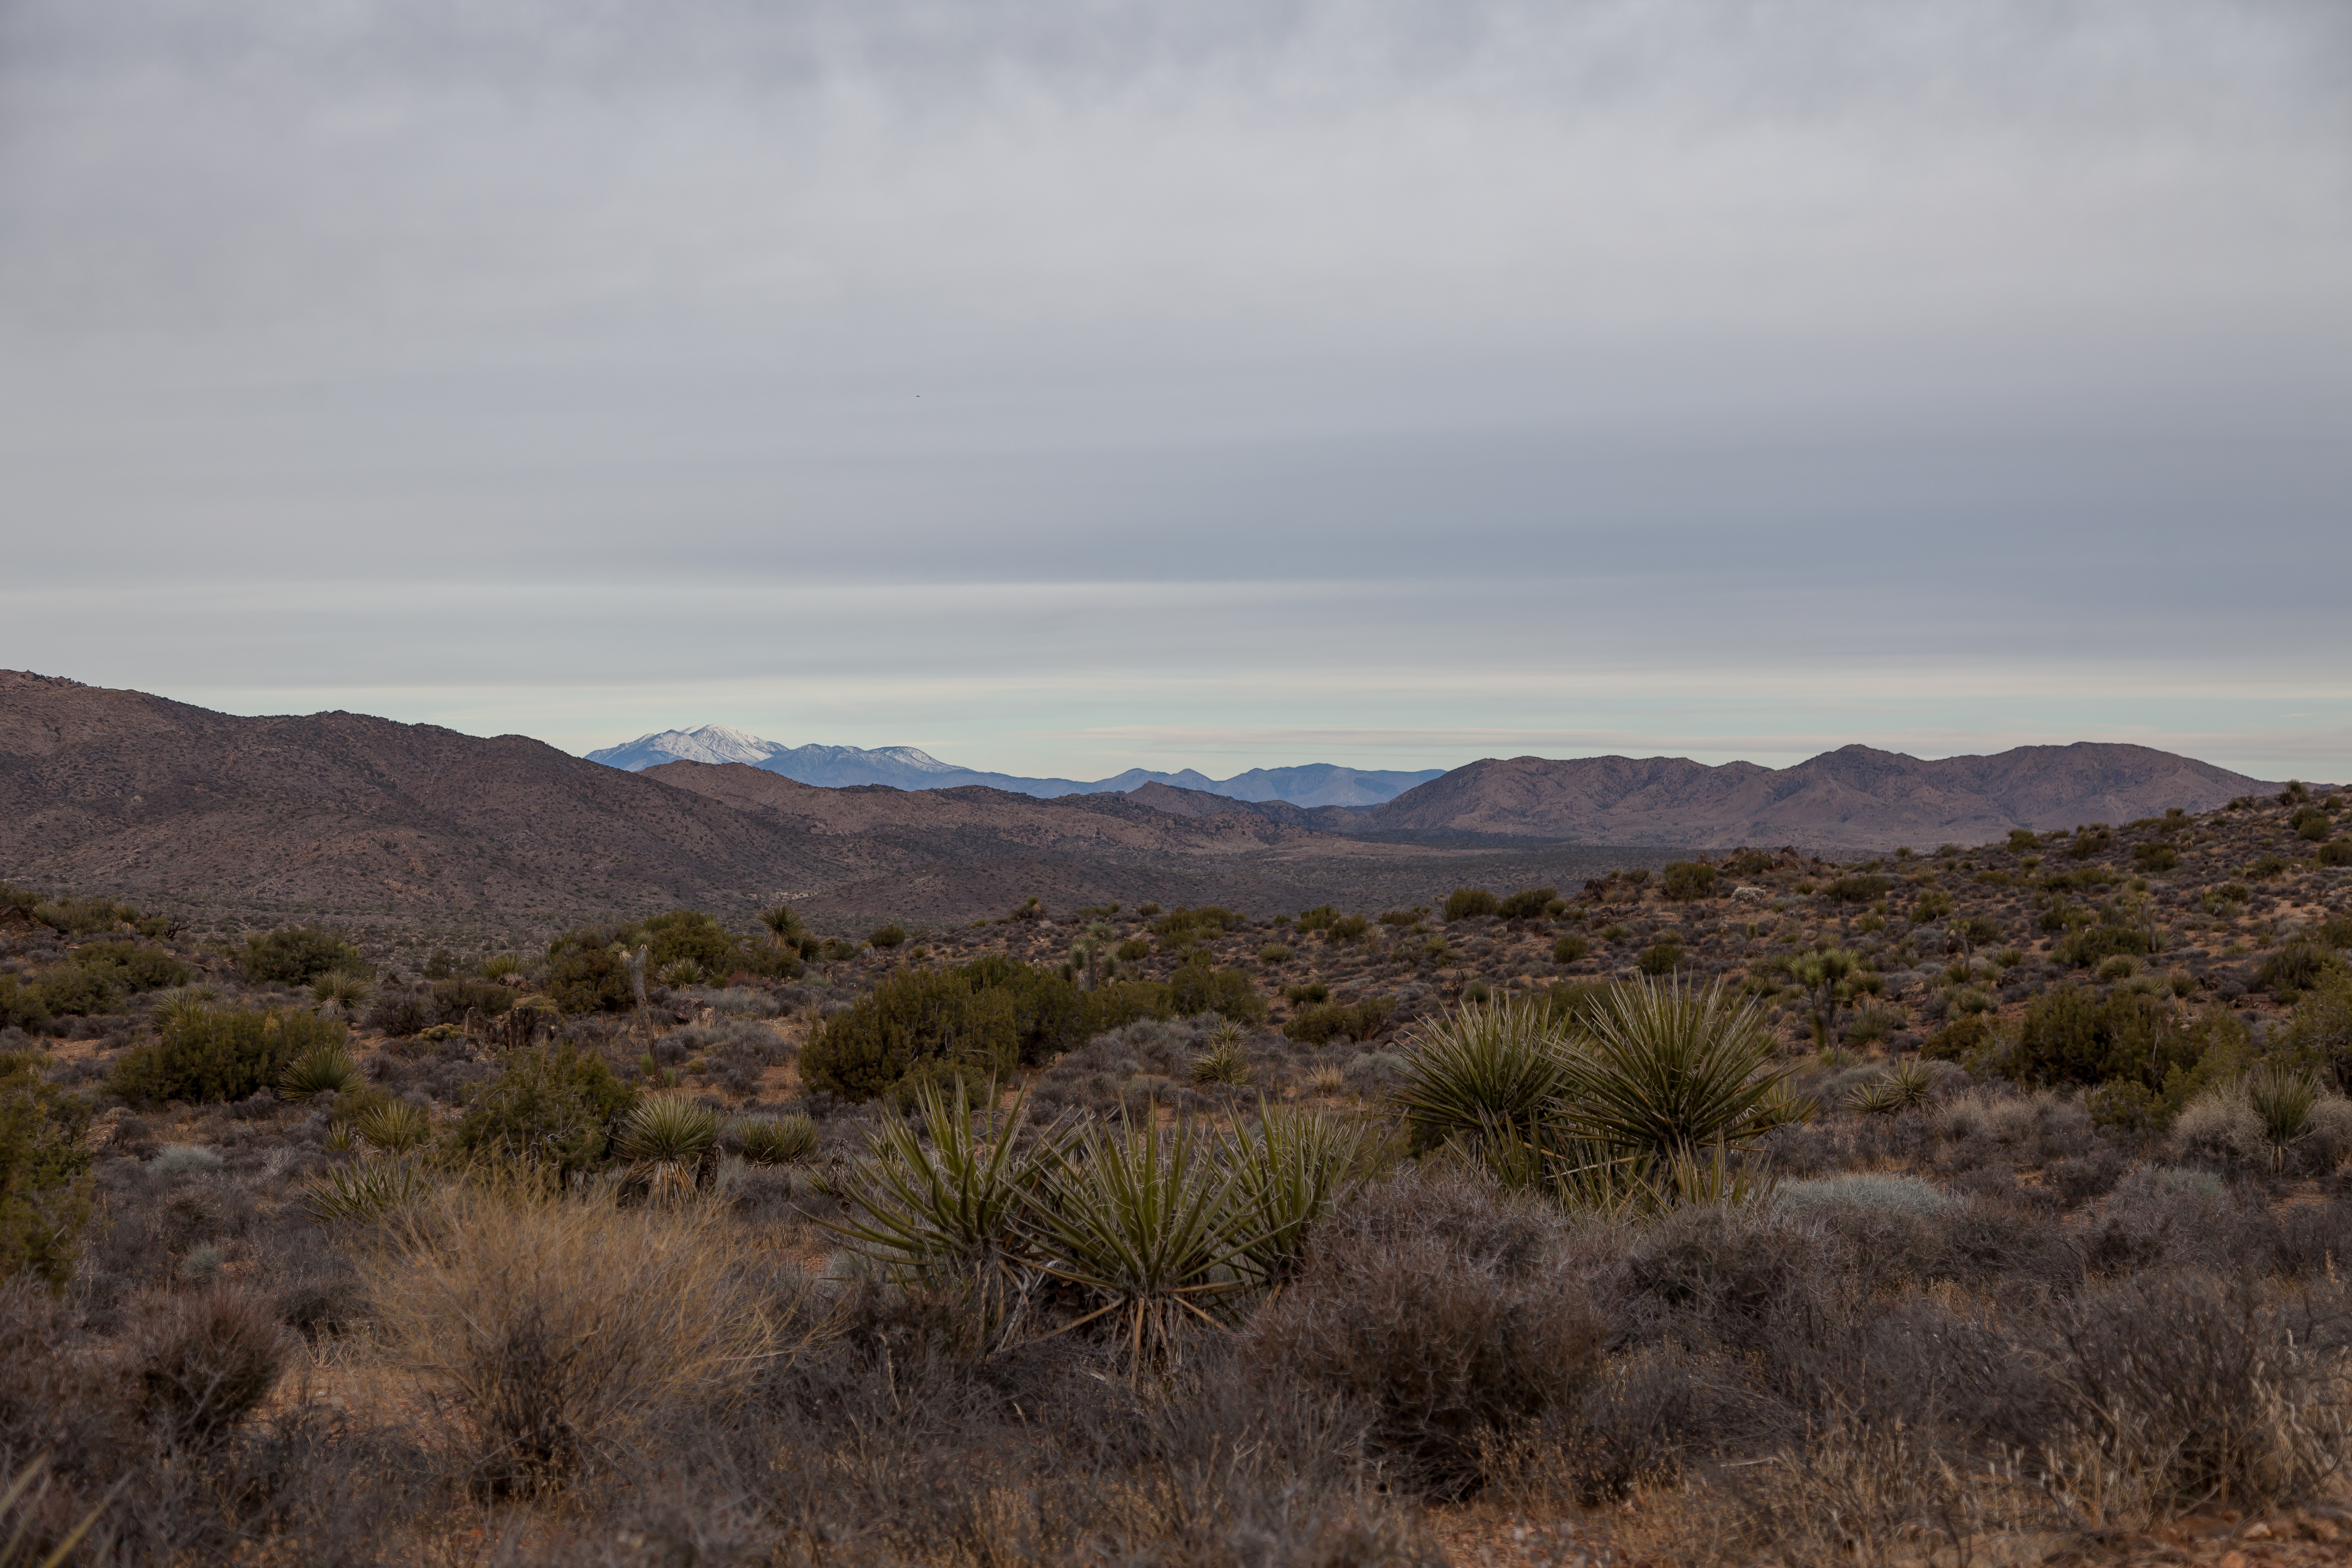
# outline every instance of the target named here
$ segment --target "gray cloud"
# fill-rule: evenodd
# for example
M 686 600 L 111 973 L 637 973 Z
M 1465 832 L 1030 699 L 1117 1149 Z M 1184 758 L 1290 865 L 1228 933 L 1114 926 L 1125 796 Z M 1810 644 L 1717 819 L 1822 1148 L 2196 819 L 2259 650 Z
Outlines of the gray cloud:
M 11 522 L 0 660 L 238 705 L 361 705 L 590 744 L 635 729 L 721 719 L 794 740 L 955 742 L 973 763 L 1057 772 L 1136 746 L 1227 747 L 1272 763 L 1318 733 L 1414 752 L 1517 732 L 1693 750 L 1833 734 L 1958 749 L 2022 731 L 2192 741 L 2218 760 L 2351 776 L 2352 647 L 2339 606 L 2352 489 L 2352 25 L 2325 3 L 1098 5 L 69 5 L 24 0 L 0 12 L 0 496 Z

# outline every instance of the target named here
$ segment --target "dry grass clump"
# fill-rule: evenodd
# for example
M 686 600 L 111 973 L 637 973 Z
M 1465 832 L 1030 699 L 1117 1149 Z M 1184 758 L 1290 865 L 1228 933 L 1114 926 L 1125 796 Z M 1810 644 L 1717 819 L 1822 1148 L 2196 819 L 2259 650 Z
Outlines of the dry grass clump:
M 632 1210 L 597 1197 L 544 1197 L 519 1189 L 454 1185 L 407 1212 L 395 1244 L 364 1264 L 364 1286 L 386 1342 L 405 1363 L 440 1386 L 476 1447 L 472 1480 L 477 1492 L 494 1497 L 557 1486 L 592 1463 L 617 1460 L 625 1445 L 679 1409 L 724 1400 L 798 1322 L 793 1302 L 775 1296 L 745 1237 L 716 1206 Z
M 124 1365 L 142 1415 L 171 1444 L 202 1447 L 218 1442 L 275 1390 L 291 1355 L 294 1343 L 268 1300 L 231 1284 L 216 1284 L 200 1290 L 155 1299 L 137 1321 L 123 1344 Z

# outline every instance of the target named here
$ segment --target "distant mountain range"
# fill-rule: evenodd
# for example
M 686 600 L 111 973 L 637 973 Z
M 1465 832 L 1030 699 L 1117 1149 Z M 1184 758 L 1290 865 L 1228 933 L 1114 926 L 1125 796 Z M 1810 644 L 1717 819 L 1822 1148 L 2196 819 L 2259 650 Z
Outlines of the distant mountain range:
M 1529 837 L 1581 843 L 1728 847 L 1745 844 L 1864 850 L 1987 841 L 2019 826 L 2042 831 L 2097 821 L 2120 823 L 2159 814 L 2169 805 L 2197 812 L 2281 787 L 2193 759 L 2131 743 L 2077 742 L 1929 761 L 1853 744 L 1780 770 L 1739 761 L 1712 766 L 1680 758 L 1487 759 L 1465 765 L 1367 811 L 1286 813 L 1285 820 L 1324 831 L 1439 842 Z
M 725 725 L 646 734 L 625 744 L 590 752 L 587 760 L 635 773 L 677 761 L 748 764 L 811 785 L 837 788 L 876 784 L 906 790 L 948 789 L 977 785 L 1041 797 L 1128 792 L 1153 783 L 1240 801 L 1282 801 L 1304 807 L 1373 805 L 1443 775 L 1444 770 L 1363 770 L 1327 763 L 1251 770 L 1220 782 L 1189 768 L 1173 773 L 1135 769 L 1099 781 L 1027 777 L 972 770 L 941 761 L 915 747 L 862 748 L 811 744 L 791 747 Z
M 2084 742 L 1931 761 L 1853 745 L 1786 769 L 1664 758 L 1485 759 L 1369 806 L 1241 799 L 1154 780 L 1050 798 L 984 785 L 814 786 L 757 763 L 677 759 L 635 772 L 586 761 L 521 735 L 484 738 L 347 712 L 238 718 L 134 691 L 0 669 L 0 881 L 247 909 L 271 920 L 303 911 L 495 912 L 543 923 L 690 905 L 739 915 L 781 896 L 842 917 L 887 912 L 919 921 L 969 919 L 1039 893 L 1056 910 L 1105 900 L 1215 901 L 1260 912 L 1337 900 L 1357 908 L 1432 901 L 1455 885 L 1537 885 L 1739 844 L 1836 852 L 1980 843 L 2021 826 L 2042 830 L 2210 807 L 2279 786 L 2148 747 Z

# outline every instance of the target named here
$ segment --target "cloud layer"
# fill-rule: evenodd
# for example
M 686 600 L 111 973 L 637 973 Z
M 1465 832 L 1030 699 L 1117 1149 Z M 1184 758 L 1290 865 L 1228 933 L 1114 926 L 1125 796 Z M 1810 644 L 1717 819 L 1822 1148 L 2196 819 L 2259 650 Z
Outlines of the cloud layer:
M 1680 3 L 1218 5 L 185 3 L 23 1 L 0 12 L 0 499 L 9 521 L 0 661 L 247 710 L 347 706 L 589 746 L 667 725 L 724 721 L 786 742 L 919 742 L 971 765 L 1066 773 L 1174 760 L 1427 765 L 1502 750 L 1673 752 L 1783 761 L 1849 738 L 1938 753 L 2036 739 L 2139 738 L 2259 772 L 2352 776 L 2352 645 L 2340 589 L 2352 565 L 2352 26 L 2334 5 Z

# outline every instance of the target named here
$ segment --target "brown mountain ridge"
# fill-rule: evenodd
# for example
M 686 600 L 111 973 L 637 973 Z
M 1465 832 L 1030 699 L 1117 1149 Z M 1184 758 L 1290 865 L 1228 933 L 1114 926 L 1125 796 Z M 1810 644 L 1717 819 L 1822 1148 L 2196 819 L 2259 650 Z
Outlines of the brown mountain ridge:
M 814 787 L 742 764 L 674 763 L 631 774 L 517 735 L 485 738 L 345 712 L 251 718 L 26 672 L 0 671 L 0 878 L 126 896 L 289 911 L 492 911 L 543 922 L 689 904 L 737 914 L 782 896 L 841 915 L 888 912 L 937 921 L 996 912 L 1034 892 L 1056 905 L 1117 900 L 1227 901 L 1251 909 L 1427 901 L 1458 881 L 1565 884 L 1616 863 L 1654 863 L 1691 848 L 1752 843 L 1838 850 L 1992 839 L 2019 826 L 2042 829 L 2202 808 L 2277 786 L 2147 747 L 2086 743 L 1928 762 L 1854 745 L 1783 770 L 1673 759 L 1481 760 L 1370 809 L 1247 803 L 1152 783 L 1134 792 L 1040 798 L 977 786 L 932 791 Z

